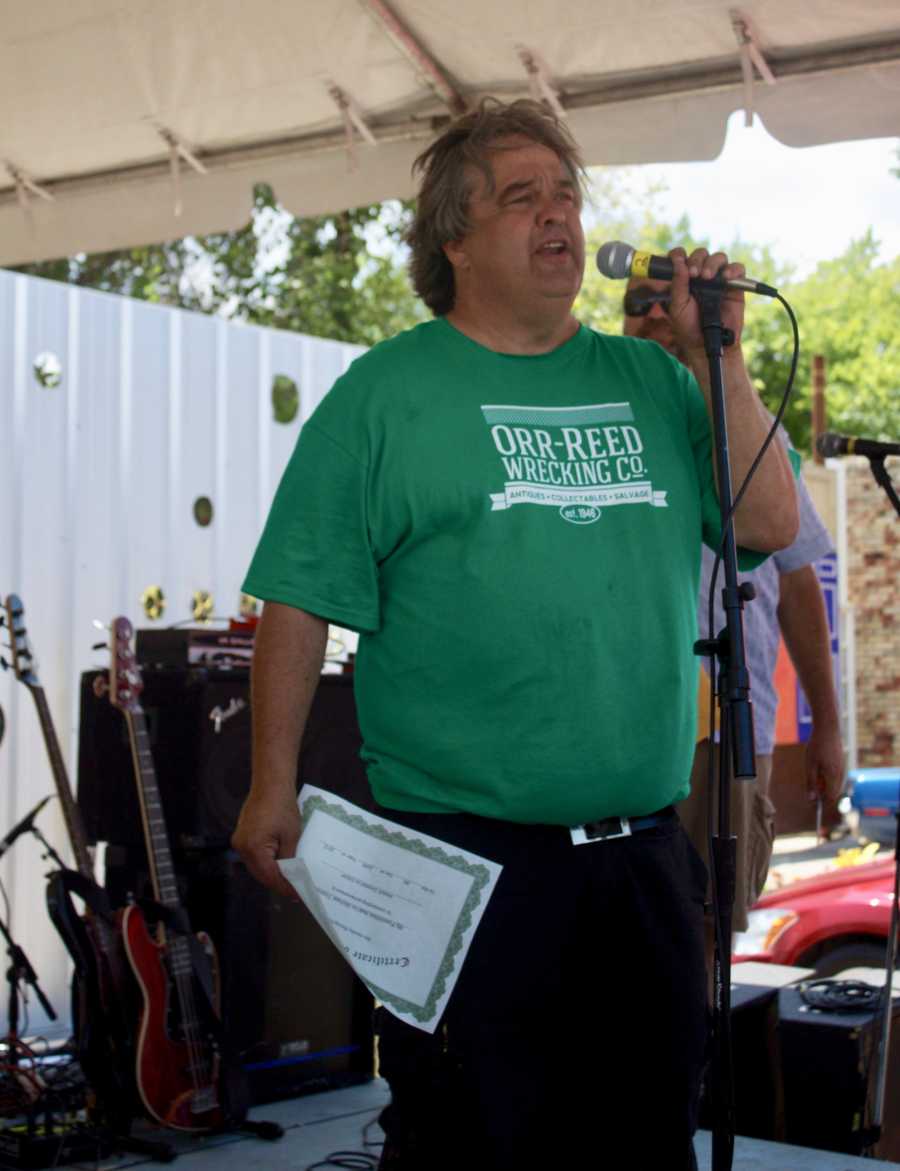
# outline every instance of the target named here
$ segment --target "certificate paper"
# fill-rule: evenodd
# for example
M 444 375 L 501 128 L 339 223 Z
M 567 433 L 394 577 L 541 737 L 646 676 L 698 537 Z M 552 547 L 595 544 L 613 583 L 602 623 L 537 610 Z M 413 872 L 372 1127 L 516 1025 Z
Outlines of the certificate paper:
M 402 1020 L 433 1033 L 454 986 L 474 934 L 502 867 L 465 850 L 379 817 L 314 786 L 305 784 L 298 798 L 304 825 L 296 858 L 279 862 L 280 868 L 319 923 L 377 999 Z

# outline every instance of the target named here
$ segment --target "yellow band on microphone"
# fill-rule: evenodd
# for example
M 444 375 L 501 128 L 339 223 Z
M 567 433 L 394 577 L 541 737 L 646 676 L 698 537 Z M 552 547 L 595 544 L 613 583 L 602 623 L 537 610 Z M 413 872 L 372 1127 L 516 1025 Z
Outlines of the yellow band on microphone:
M 631 275 L 634 277 L 643 277 L 645 278 L 649 276 L 649 267 L 652 256 L 651 252 L 635 251 L 632 262 L 631 269 Z
M 854 454 L 856 442 L 856 438 L 850 437 L 847 441 L 847 454 Z

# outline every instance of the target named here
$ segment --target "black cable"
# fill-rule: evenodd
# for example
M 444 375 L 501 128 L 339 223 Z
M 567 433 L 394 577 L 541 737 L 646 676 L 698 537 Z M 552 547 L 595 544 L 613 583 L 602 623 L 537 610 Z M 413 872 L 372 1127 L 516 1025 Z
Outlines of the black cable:
M 715 588 L 728 528 L 745 493 L 779 428 L 792 390 L 799 359 L 799 331 L 795 315 L 789 304 L 779 293 L 775 295 L 786 309 L 792 326 L 794 346 L 790 369 L 783 396 L 769 432 L 752 463 L 722 523 L 720 537 L 715 553 L 708 597 L 708 638 L 711 644 L 715 639 Z M 716 874 L 713 819 L 714 794 L 717 784 L 715 739 L 715 699 L 718 688 L 716 652 L 710 652 L 709 752 L 707 774 L 708 797 L 707 804 L 707 832 L 714 938 L 721 966 L 730 965 L 732 941 L 726 938 Z M 726 1149 L 717 1153 L 714 1144 L 713 1163 L 718 1166 L 718 1155 L 722 1153 L 725 1165 L 731 1166 L 734 1146 L 735 1120 L 730 1021 L 725 1014 L 713 1013 L 714 1047 L 724 1061 L 726 1081 L 720 1090 L 719 1109 L 723 1117 Z M 733 751 L 734 746 L 725 728 L 720 728 L 720 755 L 723 743 Z M 724 763 L 725 784 L 731 784 L 731 766 L 727 759 Z
M 775 436 L 781 423 L 792 391 L 799 358 L 799 330 L 795 315 L 788 302 L 779 293 L 776 299 L 784 305 L 791 323 L 793 336 L 793 353 L 788 378 L 783 395 L 769 432 L 746 475 L 728 513 L 722 526 L 722 532 L 716 551 L 708 598 L 708 636 L 711 641 L 715 638 L 714 626 L 715 622 L 714 602 L 716 580 L 721 561 L 725 538 L 725 532 L 750 483 Z M 711 680 L 715 683 L 714 669 L 711 673 Z
M 371 1127 L 378 1125 L 380 1118 L 380 1110 L 377 1115 L 367 1122 L 362 1129 L 362 1139 L 363 1147 L 368 1148 L 374 1148 L 376 1147 L 383 1148 L 385 1139 L 372 1139 L 368 1138 L 368 1132 Z
M 707 637 L 710 642 L 715 641 L 715 586 L 721 562 L 726 530 L 757 469 L 780 426 L 792 391 L 799 359 L 799 330 L 795 315 L 787 300 L 777 293 L 776 299 L 785 307 L 791 323 L 793 336 L 793 353 L 788 377 L 783 395 L 769 432 L 745 477 L 722 527 L 722 533 L 715 554 L 707 602 Z M 709 856 L 712 863 L 713 811 L 713 794 L 716 784 L 715 722 L 718 679 L 716 654 L 709 654 L 709 671 L 710 685 L 709 710 L 710 750 L 707 771 L 708 801 L 707 812 L 707 825 Z M 714 913 L 718 905 L 715 877 L 715 867 L 710 864 L 711 887 L 717 942 L 720 942 L 718 915 Z
M 347 1151 L 337 1151 L 327 1156 L 325 1160 L 308 1166 L 304 1171 L 315 1171 L 319 1168 L 334 1167 L 350 1169 L 348 1171 L 376 1171 L 381 1159 L 380 1154 L 371 1154 L 367 1152 Z M 369 1129 L 378 1124 L 380 1116 L 380 1111 L 364 1125 L 361 1134 L 363 1147 L 383 1147 L 385 1139 L 370 1139 L 368 1135 Z
M 800 983 L 798 990 L 803 1001 L 810 1007 L 822 1011 L 839 1012 L 862 1012 L 876 1008 L 882 997 L 881 989 L 861 981 L 827 979 L 823 979 Z
M 308 1166 L 304 1171 L 316 1171 L 321 1168 L 334 1167 L 348 1169 L 348 1171 L 376 1171 L 381 1157 L 362 1152 L 348 1151 L 336 1151 L 329 1155 L 323 1160 Z

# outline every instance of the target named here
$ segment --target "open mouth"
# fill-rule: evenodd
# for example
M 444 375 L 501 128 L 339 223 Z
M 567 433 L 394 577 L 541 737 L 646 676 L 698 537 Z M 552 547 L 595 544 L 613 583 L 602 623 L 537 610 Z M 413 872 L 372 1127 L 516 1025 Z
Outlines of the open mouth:
M 547 256 L 559 256 L 568 252 L 568 244 L 564 241 L 558 239 L 553 241 L 549 241 L 539 247 L 537 250 L 538 255 Z

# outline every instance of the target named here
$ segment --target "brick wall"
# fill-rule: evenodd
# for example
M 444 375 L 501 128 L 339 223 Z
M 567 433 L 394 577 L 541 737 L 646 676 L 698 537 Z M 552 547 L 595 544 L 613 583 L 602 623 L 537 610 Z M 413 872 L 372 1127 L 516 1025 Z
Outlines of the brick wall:
M 880 486 L 875 482 L 866 459 L 856 458 L 846 460 L 847 495 L 848 599 L 855 611 L 858 762 L 861 767 L 900 764 L 900 519 Z M 895 484 L 900 491 L 900 459 L 890 459 L 887 465 Z

